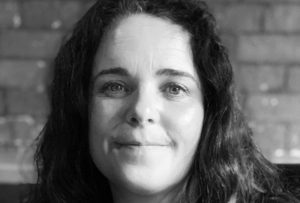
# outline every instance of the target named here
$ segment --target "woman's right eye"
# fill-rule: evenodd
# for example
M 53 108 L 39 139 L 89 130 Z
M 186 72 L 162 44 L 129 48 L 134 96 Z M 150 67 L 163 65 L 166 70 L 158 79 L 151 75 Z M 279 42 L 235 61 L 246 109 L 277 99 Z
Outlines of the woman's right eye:
M 100 89 L 100 93 L 103 94 L 108 97 L 112 97 L 119 98 L 127 96 L 130 92 L 130 88 L 124 83 L 118 82 L 106 82 Z

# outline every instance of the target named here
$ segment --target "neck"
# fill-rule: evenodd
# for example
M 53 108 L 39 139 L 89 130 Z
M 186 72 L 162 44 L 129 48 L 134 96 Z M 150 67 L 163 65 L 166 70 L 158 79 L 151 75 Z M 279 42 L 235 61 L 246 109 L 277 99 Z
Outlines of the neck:
M 126 189 L 122 189 L 113 185 L 111 185 L 111 187 L 114 203 L 141 203 L 139 202 L 148 203 L 175 203 L 179 193 L 179 189 L 177 188 L 169 189 L 169 190 L 157 193 L 145 194 L 140 194 L 132 192 Z

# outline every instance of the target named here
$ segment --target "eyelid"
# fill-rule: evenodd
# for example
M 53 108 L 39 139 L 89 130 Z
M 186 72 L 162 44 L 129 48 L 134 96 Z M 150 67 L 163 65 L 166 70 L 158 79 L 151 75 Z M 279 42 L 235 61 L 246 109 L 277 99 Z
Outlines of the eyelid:
M 189 91 L 187 87 L 184 85 L 180 83 L 176 82 L 169 82 L 164 85 L 174 86 L 177 86 L 181 88 L 186 91 Z
M 159 89 L 162 89 L 164 92 L 166 88 L 174 86 L 178 87 L 187 95 L 191 94 L 190 93 L 189 87 L 188 89 L 185 85 L 175 82 L 169 82 L 165 84 Z M 178 95 L 179 96 L 174 95 L 171 95 L 175 97 L 181 97 Z
M 97 92 L 104 95 L 108 97 L 116 97 L 116 98 L 120 97 L 124 97 L 128 95 L 132 90 L 132 89 L 126 82 L 118 80 L 113 80 L 115 81 L 109 81 L 105 82 L 101 85 L 100 86 L 97 90 Z M 126 90 L 122 91 L 118 91 L 114 92 L 107 89 L 113 85 L 120 85 Z

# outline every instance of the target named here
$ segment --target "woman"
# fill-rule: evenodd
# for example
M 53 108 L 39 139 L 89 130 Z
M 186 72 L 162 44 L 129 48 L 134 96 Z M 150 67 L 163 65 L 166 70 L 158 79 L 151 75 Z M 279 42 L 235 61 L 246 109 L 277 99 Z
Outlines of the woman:
M 243 120 L 234 95 L 231 66 L 225 49 L 216 33 L 214 17 L 208 12 L 204 3 L 196 0 L 102 0 L 97 2 L 78 23 L 69 39 L 61 48 L 55 61 L 54 79 L 51 88 L 51 113 L 39 141 L 36 158 L 38 173 L 38 184 L 27 202 L 188 202 L 297 202 L 284 189 L 280 183 L 275 167 L 264 158 L 253 143 L 250 131 Z

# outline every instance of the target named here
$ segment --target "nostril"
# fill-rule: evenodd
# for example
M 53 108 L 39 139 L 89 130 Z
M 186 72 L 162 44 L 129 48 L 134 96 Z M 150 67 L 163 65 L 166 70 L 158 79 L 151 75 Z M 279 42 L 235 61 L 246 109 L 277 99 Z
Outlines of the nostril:
M 137 117 L 133 116 L 129 118 L 128 122 L 132 125 L 137 126 L 135 125 L 140 125 L 141 124 L 142 125 L 145 121 L 152 124 L 154 123 L 154 119 L 152 119 L 150 118 L 143 121 L 144 120 L 139 120 Z
M 154 123 L 154 120 L 152 119 L 148 119 L 149 124 L 150 123 Z
M 130 120 L 130 122 L 135 124 L 139 123 L 138 119 L 134 117 L 131 117 Z

